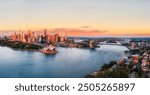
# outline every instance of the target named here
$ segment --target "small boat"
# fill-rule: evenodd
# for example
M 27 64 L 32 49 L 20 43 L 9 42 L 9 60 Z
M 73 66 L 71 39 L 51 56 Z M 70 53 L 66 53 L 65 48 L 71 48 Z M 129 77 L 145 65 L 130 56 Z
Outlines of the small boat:
M 41 52 L 48 55 L 53 55 L 57 53 L 58 53 L 58 52 L 53 45 L 48 45 L 50 46 L 47 46 L 40 50 L 40 52 Z

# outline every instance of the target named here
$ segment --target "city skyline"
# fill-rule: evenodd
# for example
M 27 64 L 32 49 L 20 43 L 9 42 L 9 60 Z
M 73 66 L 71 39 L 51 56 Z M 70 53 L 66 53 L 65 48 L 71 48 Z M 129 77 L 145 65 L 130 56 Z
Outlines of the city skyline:
M 1 1 L 0 5 L 0 9 L 1 13 L 0 18 L 1 22 L 0 23 L 0 30 L 18 30 L 20 29 L 24 31 L 30 30 L 49 29 L 54 28 L 52 29 L 59 28 L 68 28 L 80 30 L 88 30 L 88 32 L 86 33 L 82 31 L 82 35 L 90 35 L 90 33 L 94 33 L 91 35 L 96 36 L 94 35 L 103 36 L 108 35 L 113 36 L 111 35 L 120 36 L 127 35 L 136 36 L 134 35 L 142 36 L 140 35 L 150 36 L 150 17 L 149 19 L 150 13 L 150 5 L 149 7 L 150 1 L 148 0 L 112 0 L 77 0 L 44 0 L 0 0 Z M 69 34 L 76 35 L 81 35 L 81 33 L 75 32 L 74 31 Z

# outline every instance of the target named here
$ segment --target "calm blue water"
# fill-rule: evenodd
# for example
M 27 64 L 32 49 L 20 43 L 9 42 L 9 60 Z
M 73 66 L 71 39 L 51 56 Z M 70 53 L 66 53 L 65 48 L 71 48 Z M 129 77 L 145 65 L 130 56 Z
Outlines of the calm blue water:
M 124 50 L 127 50 L 127 48 L 122 46 L 114 46 L 108 45 L 104 45 L 100 47 L 102 48 L 98 48 L 94 50 L 87 49 L 69 48 L 58 48 L 56 49 L 60 52 L 58 54 L 54 55 L 46 55 L 39 52 L 29 51 L 25 51 L 15 50 L 5 47 L 0 47 L 0 77 L 4 78 L 5 77 L 10 78 L 8 77 L 19 78 L 35 78 L 33 77 L 40 78 L 55 78 L 59 77 L 63 78 L 67 77 L 70 78 L 74 77 L 76 78 L 80 77 L 84 77 L 88 74 L 100 69 L 101 66 L 105 63 L 107 63 L 113 60 L 118 60 L 123 54 Z

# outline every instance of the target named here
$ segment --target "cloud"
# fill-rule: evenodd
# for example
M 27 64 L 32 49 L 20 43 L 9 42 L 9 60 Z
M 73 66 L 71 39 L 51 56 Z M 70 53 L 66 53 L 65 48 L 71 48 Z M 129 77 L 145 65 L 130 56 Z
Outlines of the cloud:
M 82 26 L 79 28 L 91 28 L 93 26 Z

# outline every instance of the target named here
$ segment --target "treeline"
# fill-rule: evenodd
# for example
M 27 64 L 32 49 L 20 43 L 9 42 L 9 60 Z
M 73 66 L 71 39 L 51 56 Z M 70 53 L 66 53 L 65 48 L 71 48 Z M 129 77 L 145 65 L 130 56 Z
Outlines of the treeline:
M 42 48 L 42 46 L 35 44 L 28 43 L 24 43 L 19 41 L 14 41 L 4 40 L 0 40 L 0 46 L 5 46 L 15 49 L 33 49 L 37 50 Z

